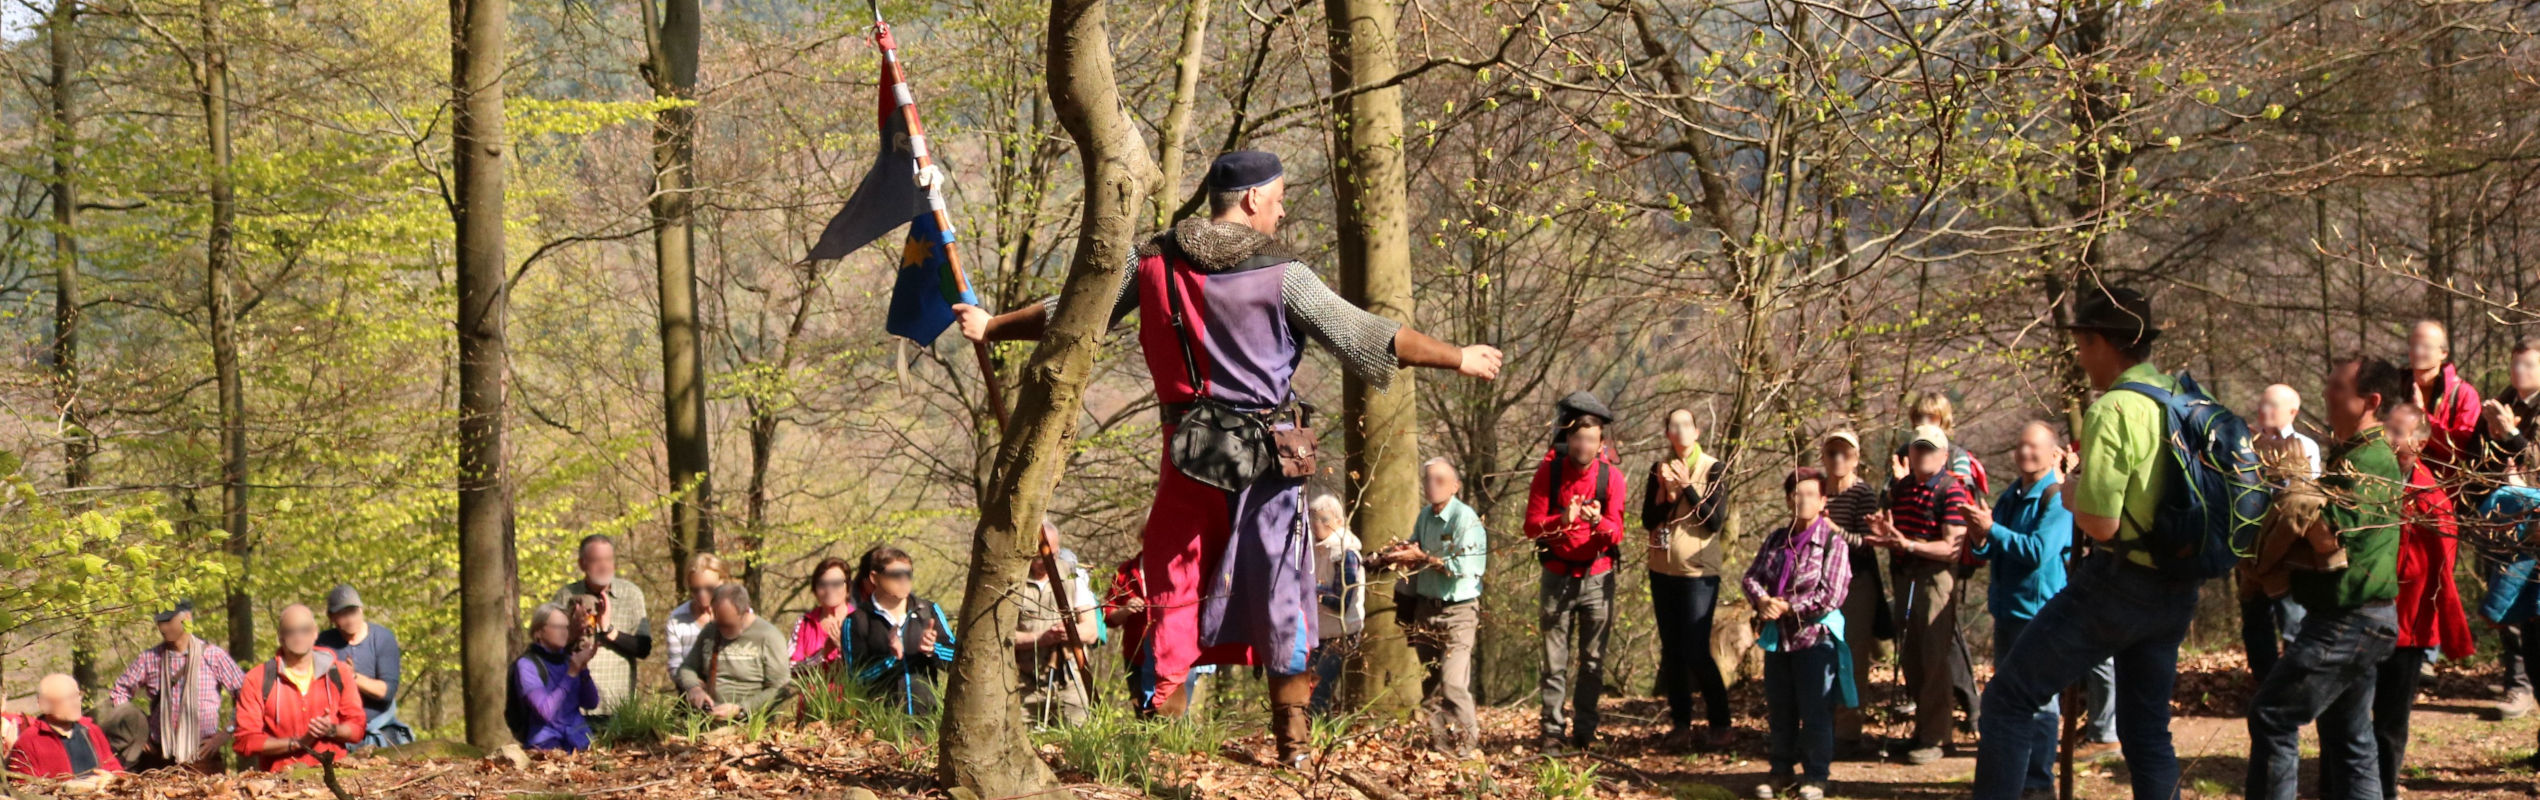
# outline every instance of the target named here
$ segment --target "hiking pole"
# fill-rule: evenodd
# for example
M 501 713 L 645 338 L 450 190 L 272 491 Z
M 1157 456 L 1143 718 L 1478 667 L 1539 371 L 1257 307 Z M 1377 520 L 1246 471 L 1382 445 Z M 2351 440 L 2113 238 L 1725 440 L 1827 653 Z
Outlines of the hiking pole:
M 1052 591 L 1064 634 L 1066 659 L 1076 668 L 1078 683 L 1085 689 L 1088 705 L 1096 701 L 1096 688 L 1093 683 L 1088 651 L 1078 626 L 1078 617 L 1073 603 L 1074 580 L 1072 575 L 1061 574 L 1056 545 L 1057 530 L 1044 519 L 1041 529 L 1039 557 L 1050 577 Z M 994 386 L 994 379 L 991 375 L 990 386 Z

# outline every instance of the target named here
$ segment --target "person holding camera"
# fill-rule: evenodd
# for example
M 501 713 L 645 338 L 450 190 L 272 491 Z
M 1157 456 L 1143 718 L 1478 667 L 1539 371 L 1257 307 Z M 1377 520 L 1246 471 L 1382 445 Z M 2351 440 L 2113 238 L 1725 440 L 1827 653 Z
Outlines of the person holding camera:
M 545 603 L 529 613 L 529 645 L 515 662 L 506 717 L 514 736 L 525 749 L 577 751 L 589 749 L 591 728 L 584 712 L 600 705 L 599 689 L 588 668 L 599 650 L 595 639 L 583 635 L 579 621 L 558 603 Z

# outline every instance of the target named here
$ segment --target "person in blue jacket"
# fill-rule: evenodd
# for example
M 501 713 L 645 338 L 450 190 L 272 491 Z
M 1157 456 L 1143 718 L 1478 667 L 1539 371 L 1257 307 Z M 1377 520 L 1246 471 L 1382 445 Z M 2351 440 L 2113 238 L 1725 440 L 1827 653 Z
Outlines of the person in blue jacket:
M 2066 561 L 2073 544 L 2072 516 L 2058 497 L 2059 469 L 2067 453 L 2062 438 L 2051 424 L 2036 420 L 2025 425 L 2013 459 L 2019 475 L 1989 508 L 1977 501 L 1960 509 L 1968 524 L 1972 554 L 1991 563 L 1995 573 L 1987 602 L 1994 621 L 1994 655 L 2006 654 L 2036 613 L 2066 585 Z M 2052 697 L 2035 714 L 2033 727 L 2028 730 L 2033 742 L 2026 771 L 2025 792 L 2033 793 L 2053 790 L 2059 711 L 2056 701 Z
M 937 676 L 954 661 L 955 638 L 941 607 L 932 601 L 915 596 L 913 559 L 907 552 L 891 546 L 877 546 L 863 554 L 853 584 L 865 598 L 846 619 L 843 648 L 849 673 L 872 695 L 911 715 L 930 716 L 938 711 Z

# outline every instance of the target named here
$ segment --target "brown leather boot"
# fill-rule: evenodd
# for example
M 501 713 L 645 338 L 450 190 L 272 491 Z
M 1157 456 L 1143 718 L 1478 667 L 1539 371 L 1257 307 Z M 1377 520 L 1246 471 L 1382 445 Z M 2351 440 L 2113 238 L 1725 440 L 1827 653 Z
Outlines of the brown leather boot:
M 1311 727 L 1309 708 L 1314 679 L 1312 674 L 1294 676 L 1272 676 L 1271 681 L 1271 730 L 1276 744 L 1278 763 L 1290 769 L 1301 769 L 1309 758 Z
M 1272 707 L 1272 731 L 1276 745 L 1278 762 L 1283 767 L 1301 770 L 1310 759 L 1311 723 L 1307 706 L 1303 704 L 1279 704 Z

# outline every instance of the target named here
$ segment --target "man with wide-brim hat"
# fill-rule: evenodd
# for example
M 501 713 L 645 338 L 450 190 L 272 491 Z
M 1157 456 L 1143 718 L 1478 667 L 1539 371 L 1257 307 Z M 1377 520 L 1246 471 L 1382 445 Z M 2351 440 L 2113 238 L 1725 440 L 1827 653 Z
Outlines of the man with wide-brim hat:
M 1218 419 L 1249 414 L 1278 430 L 1294 430 L 1301 418 L 1292 383 L 1307 341 L 1318 342 L 1358 379 L 1383 390 L 1403 366 L 1431 367 L 1489 380 L 1498 374 L 1502 354 L 1486 344 L 1458 347 L 1350 305 L 1274 237 L 1286 213 L 1284 168 L 1269 152 L 1246 150 L 1221 154 L 1206 172 L 1211 217 L 1183 220 L 1141 246 L 1113 302 L 1110 320 L 1138 314 L 1138 339 L 1163 415 L 1162 440 L 1173 443 L 1182 420 L 1195 413 Z M 1313 683 L 1307 659 L 1317 640 L 1317 589 L 1303 514 L 1303 477 L 1286 475 L 1276 463 L 1256 477 L 1208 468 L 1241 459 L 1201 459 L 1194 468 L 1168 454 L 1141 540 L 1148 623 L 1152 687 L 1140 686 L 1140 710 L 1177 714 L 1187 703 L 1184 683 L 1195 664 L 1258 665 L 1269 674 L 1273 729 L 1282 764 L 1302 760 L 1310 727 L 1306 709 Z M 997 315 L 969 305 L 955 306 L 959 329 L 971 341 L 1040 339 L 1046 328 L 1053 300 Z
M 1974 797 L 1984 800 L 2017 800 L 2034 743 L 2016 730 L 2065 687 L 2078 682 L 2101 661 L 2114 658 L 2118 736 L 2137 800 L 2175 797 L 2180 773 L 2169 730 L 2179 645 L 2195 615 L 2202 577 L 2161 571 L 2138 545 L 2177 467 L 2164 443 L 2166 416 L 2161 404 L 2145 393 L 2116 388 L 2134 383 L 2176 392 L 2182 385 L 2148 360 L 2160 331 L 2151 301 L 2135 289 L 2090 284 L 2080 287 L 2064 325 L 2092 388 L 2103 393 L 2085 413 L 2079 436 L 2079 467 L 2062 483 L 2062 501 L 2073 513 L 2076 531 L 2098 546 L 2072 568 L 2069 585 L 2043 607 L 2007 653 L 1996 653 L 1997 672 L 1984 691 Z

